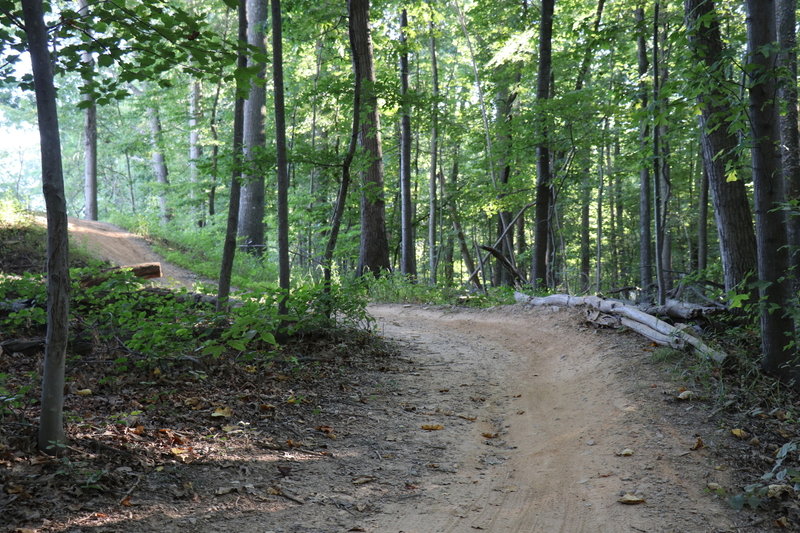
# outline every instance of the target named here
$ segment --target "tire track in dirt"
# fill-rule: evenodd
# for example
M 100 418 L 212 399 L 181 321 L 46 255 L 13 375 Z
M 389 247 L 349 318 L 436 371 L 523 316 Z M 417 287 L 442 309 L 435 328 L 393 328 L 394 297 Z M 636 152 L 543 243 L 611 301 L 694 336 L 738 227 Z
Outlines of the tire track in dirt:
M 466 372 L 486 397 L 478 425 L 467 435 L 460 435 L 447 444 L 464 465 L 446 485 L 427 487 L 426 495 L 412 507 L 389 503 L 375 524 L 375 532 L 429 533 L 470 531 L 525 532 L 734 531 L 731 510 L 704 490 L 711 469 L 702 453 L 687 454 L 692 436 L 683 427 L 664 432 L 636 392 L 649 383 L 637 383 L 624 359 L 632 349 L 642 355 L 642 343 L 631 339 L 577 328 L 578 317 L 573 312 L 512 308 L 478 311 L 427 310 L 408 306 L 371 306 L 386 336 L 405 340 L 413 331 L 418 353 L 437 354 L 443 363 L 435 387 L 458 388 Z M 622 493 L 639 493 L 648 503 L 628 507 L 617 502 Z M 458 365 L 462 375 L 451 375 L 447 364 Z M 634 456 L 616 456 L 624 448 L 634 448 Z M 486 430 L 499 432 L 497 439 L 484 439 Z

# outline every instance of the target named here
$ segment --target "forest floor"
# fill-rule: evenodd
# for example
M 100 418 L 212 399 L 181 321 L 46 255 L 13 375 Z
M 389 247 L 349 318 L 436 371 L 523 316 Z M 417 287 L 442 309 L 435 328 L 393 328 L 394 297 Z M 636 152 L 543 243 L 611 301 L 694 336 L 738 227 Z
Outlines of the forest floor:
M 0 464 L 4 489 L 0 495 L 0 524 L 6 531 L 91 532 L 144 531 L 298 533 L 368 532 L 372 533 L 507 532 L 754 532 L 796 528 L 793 519 L 732 509 L 726 496 L 741 491 L 741 471 L 754 446 L 731 435 L 731 427 L 700 397 L 678 400 L 683 384 L 652 359 L 652 347 L 635 335 L 588 327 L 576 311 L 514 305 L 482 310 L 439 306 L 370 305 L 383 345 L 353 333 L 303 339 L 284 348 L 303 365 L 277 365 L 262 373 L 236 363 L 138 376 L 112 384 L 99 382 L 97 366 L 89 360 L 69 370 L 74 380 L 67 398 L 70 446 L 68 457 L 55 459 L 34 454 L 32 425 L 19 420 L 16 438 L 0 442 Z M 72 221 L 70 230 L 103 259 L 124 264 L 158 260 L 140 239 L 104 224 Z M 191 284 L 196 278 L 164 264 L 168 283 Z M 91 396 L 76 393 L 91 388 Z

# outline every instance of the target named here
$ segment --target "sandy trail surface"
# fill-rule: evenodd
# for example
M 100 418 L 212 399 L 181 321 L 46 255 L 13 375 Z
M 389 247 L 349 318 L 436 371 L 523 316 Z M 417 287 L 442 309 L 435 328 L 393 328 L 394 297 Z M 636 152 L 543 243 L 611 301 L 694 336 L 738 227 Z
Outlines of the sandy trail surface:
M 297 496 L 296 501 L 241 495 L 229 501 L 212 487 L 231 471 L 206 466 L 186 475 L 197 485 L 210 487 L 189 503 L 143 501 L 129 521 L 114 526 L 126 531 L 221 531 L 291 533 L 362 531 L 378 533 L 510 532 L 705 532 L 762 531 L 746 525 L 752 517 L 732 511 L 719 496 L 706 488 L 711 481 L 729 487 L 728 465 L 717 463 L 712 451 L 716 443 L 730 436 L 708 424 L 701 404 L 675 401 L 678 385 L 667 380 L 651 361 L 650 347 L 637 337 L 586 327 L 576 311 L 516 306 L 482 310 L 402 305 L 370 305 L 379 334 L 401 346 L 391 370 L 371 376 L 353 376 L 340 398 L 328 398 L 317 411 L 318 420 L 299 421 L 312 427 L 335 417 L 342 435 L 327 444 L 326 461 L 295 462 L 295 474 L 280 482 L 282 490 Z M 102 258 L 120 265 L 160 260 L 144 241 L 107 224 L 70 220 L 73 237 Z M 248 480 L 266 479 L 274 458 L 242 455 L 239 460 Z M 190 287 L 197 277 L 161 261 L 169 282 Z M 631 506 L 618 502 L 626 494 L 642 501 Z M 699 437 L 705 446 L 696 449 Z

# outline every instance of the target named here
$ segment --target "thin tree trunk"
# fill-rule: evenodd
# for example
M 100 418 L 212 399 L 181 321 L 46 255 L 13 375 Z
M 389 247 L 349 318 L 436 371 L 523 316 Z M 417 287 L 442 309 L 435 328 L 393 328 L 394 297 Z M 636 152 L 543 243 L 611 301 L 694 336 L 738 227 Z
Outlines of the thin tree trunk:
M 591 187 L 588 175 L 588 169 L 585 169 L 586 174 L 581 183 L 581 218 L 580 241 L 580 282 L 581 292 L 587 292 L 590 287 L 591 252 L 590 245 L 590 219 Z
M 97 108 L 93 97 L 89 94 L 82 94 L 82 100 L 87 103 L 84 112 L 84 213 L 86 220 L 98 220 L 97 145 Z M 94 73 L 95 66 L 92 54 L 88 52 L 81 52 L 81 60 L 87 71 L 86 81 L 90 81 Z M 89 17 L 87 0 L 78 0 L 78 12 L 81 17 Z
M 162 128 L 158 108 L 151 106 L 147 108 L 147 112 L 149 119 L 150 135 L 150 139 L 152 150 L 152 166 L 157 182 L 159 185 L 158 196 L 160 217 L 163 223 L 167 223 L 172 217 L 168 204 L 167 195 L 167 191 L 169 184 L 168 171 L 163 150 Z
M 639 277 L 642 294 L 642 300 L 649 301 L 651 297 L 652 282 L 652 238 L 651 227 L 652 223 L 651 206 L 651 182 L 648 164 L 642 163 L 640 169 L 639 189 L 640 187 L 639 216 Z M 639 99 L 643 110 L 648 108 L 648 93 L 645 78 L 649 70 L 646 45 L 644 12 L 643 8 L 637 8 L 635 12 L 637 27 L 638 73 L 640 77 L 639 88 Z M 647 153 L 647 145 L 650 134 L 648 120 L 644 117 L 640 126 L 640 150 L 642 154 Z
M 242 95 L 245 89 L 237 84 L 234 111 L 233 134 L 231 151 L 232 159 L 230 194 L 227 220 L 218 287 L 217 310 L 221 311 L 227 309 L 230 290 L 233 262 L 235 258 L 237 229 L 241 189 L 240 180 L 241 176 L 244 120 L 244 99 Z M 236 69 L 241 71 L 247 67 L 247 56 L 244 46 L 247 42 L 247 0 L 239 0 L 238 7 L 238 46 Z
M 250 86 L 249 95 L 245 103 L 244 116 L 243 147 L 246 164 L 246 170 L 242 178 L 240 206 L 237 232 L 242 241 L 241 246 L 247 252 L 256 255 L 264 254 L 265 242 L 264 217 L 265 213 L 265 180 L 264 173 L 256 170 L 262 166 L 258 164 L 259 152 L 266 144 L 264 128 L 264 112 L 266 104 L 266 90 L 264 85 L 266 65 L 251 58 L 248 62 L 248 68 L 258 68 L 257 78 L 260 82 L 253 81 Z M 266 54 L 265 39 L 265 28 L 267 21 L 266 0 L 247 0 L 247 8 L 248 30 L 247 35 L 248 44 Z
M 596 229 L 595 250 L 595 288 L 597 292 L 601 291 L 602 283 L 602 262 L 603 240 L 603 228 L 604 218 L 603 207 L 605 183 L 605 170 L 604 151 L 608 149 L 605 145 L 605 132 L 608 122 L 606 118 L 604 126 L 604 132 L 602 144 L 600 148 L 598 171 L 598 189 L 596 215 L 596 219 L 597 225 Z
M 429 28 L 430 36 L 431 73 L 432 95 L 430 153 L 429 194 L 428 232 L 429 254 L 429 278 L 431 285 L 435 285 L 437 281 L 437 266 L 438 258 L 436 253 L 437 239 L 437 226 L 436 222 L 437 212 L 437 186 L 436 188 L 438 164 L 437 160 L 438 154 L 438 104 L 439 92 L 438 67 L 436 55 L 436 44 L 433 21 L 431 20 Z
M 188 120 L 189 136 L 189 174 L 190 190 L 189 197 L 192 211 L 196 213 L 197 217 L 196 224 L 200 227 L 204 226 L 205 220 L 203 214 L 203 210 L 198 204 L 198 185 L 199 179 L 198 162 L 202 154 L 201 147 L 199 141 L 199 120 L 201 116 L 200 108 L 201 88 L 201 84 L 199 80 L 194 80 L 191 84 L 189 98 L 189 116 Z
M 279 286 L 283 292 L 278 302 L 279 315 L 286 316 L 290 285 L 289 232 L 288 203 L 289 178 L 288 174 L 284 87 L 282 35 L 282 20 L 280 0 L 271 0 L 272 24 L 273 74 L 277 175 L 277 205 Z
M 41 451 L 51 454 L 59 452 L 65 440 L 63 418 L 63 394 L 65 379 L 65 360 L 68 336 L 69 290 L 67 210 L 65 201 L 59 130 L 55 90 L 42 4 L 41 0 L 26 0 L 22 6 L 34 80 L 40 141 L 43 191 L 46 205 L 47 221 L 47 324 L 42 386 L 40 423 L 38 435 L 38 446 Z
M 407 41 L 405 32 L 408 25 L 407 12 L 403 8 L 401 16 L 401 27 L 400 40 L 401 44 L 400 67 L 402 108 L 400 142 L 400 183 L 401 205 L 401 273 L 409 279 L 416 279 L 415 247 L 413 227 L 413 207 L 411 195 L 411 133 L 410 102 L 408 101 L 409 75 Z
M 345 207 L 347 195 L 351 178 L 350 170 L 356 151 L 360 129 L 360 121 L 362 102 L 362 85 L 364 77 L 362 70 L 362 64 L 357 59 L 355 51 L 351 45 L 351 57 L 354 76 L 353 102 L 351 132 L 347 151 L 343 159 L 341 167 L 341 179 L 333 212 L 323 260 L 323 270 L 325 291 L 330 293 L 332 277 L 333 257 L 337 242 Z M 354 41 L 354 26 L 349 24 L 350 42 Z M 328 314 L 332 310 L 328 309 Z
M 758 256 L 759 290 L 762 306 L 760 314 L 763 358 L 762 369 L 797 385 L 796 379 L 800 376 L 800 369 L 794 357 L 795 350 L 789 347 L 793 337 L 793 321 L 788 315 L 791 286 L 785 275 L 789 265 L 785 213 L 779 208 L 785 199 L 781 169 L 781 156 L 778 144 L 780 139 L 777 103 L 774 98 L 777 88 L 775 64 L 776 54 L 771 47 L 776 40 L 774 0 L 747 0 L 748 54 L 748 71 L 753 79 L 749 95 L 751 124 L 753 137 L 752 156 L 756 220 L 756 232 Z
M 365 115 L 360 127 L 360 142 L 371 162 L 363 175 L 363 184 L 361 198 L 361 235 L 359 261 L 357 271 L 358 275 L 364 275 L 369 272 L 378 277 L 390 268 L 387 237 L 386 233 L 382 154 L 378 100 L 375 90 L 376 80 L 373 59 L 373 47 L 369 27 L 369 0 L 348 0 L 348 8 L 351 48 L 354 59 L 359 65 L 359 72 L 362 77 L 361 89 L 364 93 L 362 98 L 365 109 Z
M 709 185 L 708 173 L 704 165 L 702 170 L 698 210 L 697 247 L 697 271 L 703 271 L 707 268 L 708 250 L 708 238 L 707 234 L 708 222 L 708 207 Z
M 662 185 L 663 157 L 660 140 L 661 128 L 655 123 L 653 128 L 653 168 L 655 231 L 655 252 L 657 299 L 659 305 L 664 305 L 666 298 L 666 294 L 663 267 L 664 235 L 665 229 L 663 223 L 663 196 Z M 660 93 L 660 73 L 659 40 L 660 2 L 656 1 L 654 9 L 653 22 L 652 68 L 653 76 L 653 116 L 658 117 L 661 108 Z
M 543 116 L 539 116 L 539 122 L 540 134 L 542 139 L 536 148 L 537 157 L 536 222 L 531 277 L 531 284 L 536 287 L 546 287 L 548 278 L 547 266 L 548 238 L 550 231 L 551 178 L 550 171 L 550 154 L 547 136 L 547 119 Z M 552 34 L 553 16 L 555 0 L 542 0 L 539 45 L 539 62 L 536 99 L 540 104 L 549 98 L 549 93 L 552 58 Z

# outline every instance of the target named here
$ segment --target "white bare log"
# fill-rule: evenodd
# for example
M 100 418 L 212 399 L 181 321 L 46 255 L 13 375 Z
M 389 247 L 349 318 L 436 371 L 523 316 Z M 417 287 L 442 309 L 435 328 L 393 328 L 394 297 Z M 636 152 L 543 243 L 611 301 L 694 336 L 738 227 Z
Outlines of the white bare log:
M 581 297 L 562 294 L 557 294 L 544 297 L 530 297 L 521 293 L 515 293 L 515 300 L 519 303 L 526 303 L 532 306 L 558 306 L 577 307 L 586 306 L 607 314 L 619 317 L 622 325 L 658 344 L 672 347 L 676 349 L 684 349 L 689 345 L 702 356 L 709 358 L 719 363 L 725 359 L 726 353 L 713 349 L 680 327 L 673 326 L 637 308 L 616 300 L 604 299 L 594 296 Z

